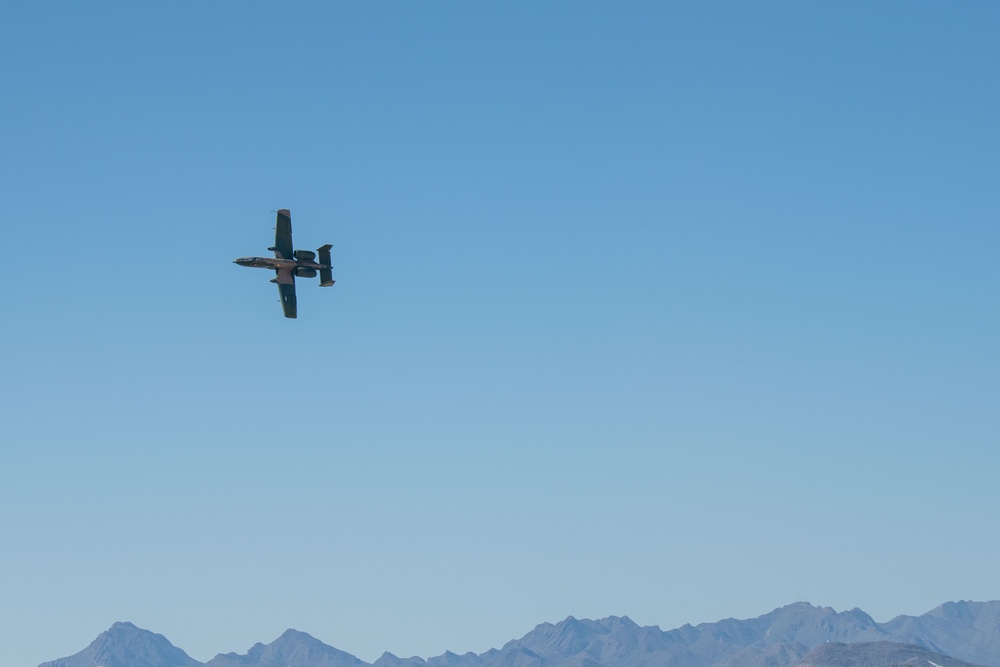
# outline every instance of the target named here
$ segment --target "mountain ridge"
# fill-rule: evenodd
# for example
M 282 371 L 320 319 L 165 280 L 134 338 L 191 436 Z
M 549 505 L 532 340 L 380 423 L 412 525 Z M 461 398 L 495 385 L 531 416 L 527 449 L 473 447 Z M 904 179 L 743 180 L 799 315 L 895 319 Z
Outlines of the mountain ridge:
M 596 620 L 569 617 L 557 623 L 540 623 L 520 638 L 480 654 L 446 652 L 438 656 L 400 658 L 387 652 L 371 664 L 291 628 L 269 644 L 257 643 L 244 653 L 220 653 L 206 663 L 196 661 L 161 635 L 119 621 L 76 655 L 45 663 L 38 667 L 739 667 L 840 667 L 920 664 L 923 656 L 944 667 L 1000 667 L 1000 602 L 946 602 L 920 616 L 899 616 L 880 624 L 859 608 L 840 612 L 805 602 L 792 603 L 752 619 L 727 619 L 664 631 L 656 626 L 640 626 L 626 616 L 611 616 Z

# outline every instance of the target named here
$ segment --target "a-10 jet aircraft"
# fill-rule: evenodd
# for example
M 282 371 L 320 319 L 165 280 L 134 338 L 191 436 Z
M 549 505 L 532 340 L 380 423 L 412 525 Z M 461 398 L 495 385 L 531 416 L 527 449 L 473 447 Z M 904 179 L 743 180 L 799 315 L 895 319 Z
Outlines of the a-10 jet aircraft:
M 277 210 L 277 221 L 275 231 L 275 245 L 267 249 L 275 253 L 275 258 L 255 257 L 240 257 L 233 262 L 242 266 L 273 269 L 277 276 L 270 281 L 277 284 L 285 318 L 297 318 L 295 286 L 295 277 L 306 278 L 314 278 L 319 274 L 321 287 L 333 286 L 335 282 L 332 277 L 331 252 L 332 245 L 328 244 L 318 248 L 319 262 L 315 261 L 317 252 L 301 250 L 293 250 L 290 211 L 286 209 Z

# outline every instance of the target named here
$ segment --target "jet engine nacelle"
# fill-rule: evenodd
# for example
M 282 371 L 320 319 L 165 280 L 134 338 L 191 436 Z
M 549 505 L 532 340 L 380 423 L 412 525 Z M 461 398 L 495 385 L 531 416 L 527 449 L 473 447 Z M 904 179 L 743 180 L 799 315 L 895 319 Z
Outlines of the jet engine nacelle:
M 312 251 L 302 250 L 297 250 L 293 252 L 294 258 L 299 261 L 315 261 L 316 253 Z
M 295 276 L 302 278 L 315 278 L 317 275 L 317 270 L 315 269 L 304 267 L 296 267 L 295 270 Z

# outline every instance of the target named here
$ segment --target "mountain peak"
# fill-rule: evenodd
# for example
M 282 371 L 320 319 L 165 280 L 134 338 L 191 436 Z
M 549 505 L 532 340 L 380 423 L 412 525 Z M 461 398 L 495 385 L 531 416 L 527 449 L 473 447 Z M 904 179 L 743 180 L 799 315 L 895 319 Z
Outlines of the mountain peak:
M 274 644 L 279 642 L 286 643 L 292 642 L 299 643 L 318 643 L 322 644 L 322 642 L 309 634 L 292 628 L 288 628 L 275 640 Z
M 637 629 L 640 627 L 627 616 L 609 616 L 599 620 L 599 623 L 603 626 L 613 630 L 624 628 L 625 629 Z
M 116 622 L 106 631 L 102 633 L 84 650 L 72 656 L 40 665 L 39 667 L 151 667 L 200 667 L 201 663 L 191 658 L 182 650 L 174 646 L 163 636 L 138 627 L 130 622 Z
M 117 621 L 109 628 L 109 632 L 124 630 L 140 630 L 133 623 L 126 621 Z
M 206 664 L 206 667 L 245 667 L 249 666 L 268 667 L 287 667 L 291 665 L 308 665 L 312 667 L 362 667 L 366 664 L 354 656 L 326 644 L 307 633 L 290 628 L 283 632 L 279 637 L 268 645 L 257 643 L 243 656 L 233 653 L 218 655 Z

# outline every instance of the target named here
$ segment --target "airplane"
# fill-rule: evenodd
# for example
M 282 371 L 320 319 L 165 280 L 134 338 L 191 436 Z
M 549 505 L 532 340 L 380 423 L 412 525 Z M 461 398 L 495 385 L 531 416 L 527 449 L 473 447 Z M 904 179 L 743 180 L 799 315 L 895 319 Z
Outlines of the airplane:
M 234 263 L 242 266 L 273 269 L 277 276 L 269 281 L 277 284 L 285 318 L 297 318 L 295 286 L 295 277 L 306 278 L 315 278 L 319 274 L 321 287 L 333 286 L 335 282 L 332 277 L 331 252 L 332 245 L 327 244 L 317 249 L 320 261 L 316 261 L 316 251 L 293 250 L 290 211 L 286 209 L 277 210 L 277 221 L 275 231 L 275 245 L 267 249 L 275 254 L 275 258 L 257 257 L 243 257 L 236 259 Z

